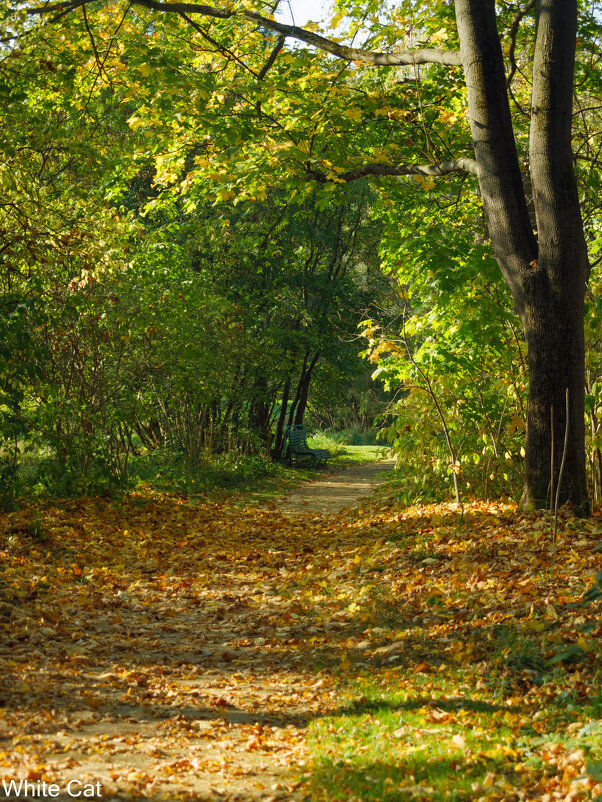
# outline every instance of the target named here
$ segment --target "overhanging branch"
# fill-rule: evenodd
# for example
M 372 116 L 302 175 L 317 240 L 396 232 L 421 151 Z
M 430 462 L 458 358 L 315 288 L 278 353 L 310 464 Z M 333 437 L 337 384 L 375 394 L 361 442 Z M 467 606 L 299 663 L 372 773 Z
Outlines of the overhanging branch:
M 263 16 L 254 12 L 222 9 L 202 4 L 183 2 L 166 3 L 159 0 L 134 0 L 133 4 L 164 12 L 182 14 L 197 14 L 218 19 L 228 19 L 237 18 L 251 22 L 288 38 L 294 38 L 344 60 L 364 63 L 376 66 L 394 66 L 433 63 L 449 66 L 462 66 L 460 52 L 432 48 L 386 53 L 373 52 L 344 45 L 313 32 L 294 25 L 288 25 Z M 92 1 L 90 0 L 66 0 L 65 2 L 50 3 L 30 9 L 27 13 L 39 15 L 58 12 L 61 16 Z
M 415 175 L 427 177 L 435 177 L 444 176 L 456 172 L 463 172 L 478 175 L 477 162 L 469 158 L 460 158 L 436 164 L 421 165 L 415 164 L 394 165 L 383 163 L 370 163 L 336 175 L 338 181 L 350 182 L 369 176 L 402 176 Z M 308 169 L 307 173 L 308 178 L 322 182 L 329 181 L 327 174 L 316 170 Z

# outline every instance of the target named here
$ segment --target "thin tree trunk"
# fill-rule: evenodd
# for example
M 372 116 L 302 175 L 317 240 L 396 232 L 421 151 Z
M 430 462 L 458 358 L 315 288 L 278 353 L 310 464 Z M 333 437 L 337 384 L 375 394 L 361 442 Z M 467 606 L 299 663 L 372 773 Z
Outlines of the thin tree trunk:
M 287 411 L 291 381 L 290 376 L 286 378 L 282 393 L 282 401 L 276 429 L 273 453 L 274 458 L 280 458 L 282 451 L 284 427 Z
M 317 352 L 314 356 L 309 366 L 306 370 L 301 380 L 300 387 L 299 399 L 295 415 L 294 423 L 298 425 L 302 425 L 307 404 L 312 375 L 313 370 L 320 356 L 320 352 Z
M 289 426 L 293 425 L 296 409 L 300 399 L 303 380 L 307 365 L 308 353 L 306 352 L 304 356 L 303 363 L 295 394 L 288 417 L 288 424 Z

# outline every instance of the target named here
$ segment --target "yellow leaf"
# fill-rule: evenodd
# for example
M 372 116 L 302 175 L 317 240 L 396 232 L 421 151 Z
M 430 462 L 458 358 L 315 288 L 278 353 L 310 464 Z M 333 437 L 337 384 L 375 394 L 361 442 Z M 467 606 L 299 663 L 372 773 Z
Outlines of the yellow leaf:
M 136 131 L 140 128 L 145 124 L 143 119 L 139 117 L 133 116 L 128 119 L 128 124 L 132 131 Z
M 346 115 L 358 123 L 362 116 L 362 110 L 357 107 L 351 107 L 345 110 Z
M 459 115 L 452 111 L 446 110 L 442 110 L 440 113 L 440 117 L 441 121 L 447 123 L 452 124 L 459 119 Z
M 466 737 L 462 734 L 457 734 L 452 737 L 452 743 L 460 749 L 464 749 L 466 745 Z
M 140 65 L 139 69 L 142 76 L 145 77 L 149 77 L 151 73 L 151 69 L 149 65 L 145 63 L 145 64 Z
M 430 190 L 436 186 L 436 182 L 426 176 L 416 175 L 413 178 L 416 184 L 426 191 Z
M 493 772 L 489 772 L 485 777 L 482 783 L 484 787 L 489 788 L 496 784 L 497 778 L 496 774 Z
M 431 44 L 440 44 L 444 41 L 448 39 L 448 34 L 445 28 L 441 28 L 431 36 Z

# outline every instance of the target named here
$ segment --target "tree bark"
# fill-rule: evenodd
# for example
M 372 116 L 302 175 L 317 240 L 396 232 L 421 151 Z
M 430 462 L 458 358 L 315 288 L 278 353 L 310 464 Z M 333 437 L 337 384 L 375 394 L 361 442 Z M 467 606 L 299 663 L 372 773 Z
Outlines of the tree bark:
M 296 409 L 300 399 L 303 379 L 306 370 L 308 357 L 310 353 L 306 351 L 304 357 L 295 393 L 288 415 L 287 425 L 289 426 L 293 425 Z
M 281 457 L 284 437 L 284 427 L 288 405 L 291 380 L 289 375 L 285 381 L 282 393 L 282 398 L 280 411 L 276 428 L 273 452 L 273 456 L 278 459 Z
M 295 414 L 294 423 L 297 425 L 302 425 L 307 404 L 312 375 L 313 370 L 320 356 L 320 352 L 317 352 L 312 359 L 311 362 L 304 372 L 300 382 L 300 386 L 299 399 Z
M 526 483 L 522 504 L 527 508 L 545 508 L 551 487 L 550 476 L 552 425 L 554 430 L 554 487 L 558 481 L 558 470 L 562 460 L 563 444 L 566 425 L 566 388 L 569 392 L 568 445 L 560 497 L 561 503 L 570 500 L 580 514 L 588 514 L 588 503 L 585 460 L 583 296 L 554 287 L 548 271 L 538 270 L 525 288 L 527 299 L 523 316 L 527 343 L 530 381 L 527 416 Z M 548 255 L 548 263 L 557 270 L 564 265 L 569 267 L 561 256 Z M 549 419 L 553 409 L 553 424 Z
M 527 482 L 525 501 L 528 506 L 543 506 L 550 481 L 550 407 L 554 409 L 555 450 L 554 465 L 560 466 L 565 428 L 568 424 L 569 437 L 561 500 L 571 500 L 579 512 L 585 514 L 589 509 L 586 478 L 585 431 L 585 390 L 584 301 L 589 269 L 571 148 L 575 46 L 577 31 L 577 0 L 539 0 L 537 4 L 537 28 L 533 70 L 530 139 L 530 167 L 539 244 L 538 261 L 523 279 L 524 306 L 522 316 L 527 341 L 530 379 L 527 426 Z M 569 417 L 567 425 L 565 407 L 565 389 L 569 389 Z
M 561 463 L 565 424 L 565 391 L 569 389 L 569 441 L 560 500 L 571 500 L 579 513 L 586 514 L 589 508 L 585 472 L 584 409 L 584 300 L 588 266 L 571 151 L 572 87 L 577 17 L 576 0 L 540 0 L 537 7 L 538 21 L 534 62 L 530 141 L 530 174 L 537 226 L 537 238 L 532 230 L 511 120 L 494 0 L 456 0 L 456 14 L 466 81 L 477 172 L 493 250 L 521 318 L 527 344 L 530 382 L 527 415 L 526 480 L 522 503 L 528 508 L 545 507 L 551 485 L 550 467 L 552 443 L 550 413 L 553 406 L 554 464 L 557 470 Z

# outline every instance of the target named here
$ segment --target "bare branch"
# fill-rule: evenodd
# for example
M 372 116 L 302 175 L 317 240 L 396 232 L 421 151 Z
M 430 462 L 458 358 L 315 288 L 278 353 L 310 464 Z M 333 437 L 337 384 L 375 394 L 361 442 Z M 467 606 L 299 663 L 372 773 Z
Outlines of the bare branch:
M 246 70 L 251 73 L 255 78 L 258 75 L 250 68 L 234 53 L 226 47 L 222 45 L 209 35 L 208 32 L 191 19 L 183 12 L 179 12 L 179 15 L 189 24 L 207 41 L 217 49 L 220 53 L 228 58 L 233 60 L 242 66 Z
M 100 56 L 98 52 L 95 39 L 89 23 L 86 11 L 86 7 L 84 4 L 83 9 L 83 14 L 84 24 L 90 40 L 93 50 L 96 62 L 98 69 L 99 76 L 102 76 L 103 70 L 103 62 L 101 62 Z
M 435 177 L 447 175 L 454 172 L 463 172 L 478 175 L 477 162 L 469 158 L 460 158 L 436 164 L 419 165 L 415 164 L 395 165 L 383 163 L 371 163 L 336 175 L 338 180 L 349 182 L 372 175 L 377 176 L 397 176 L 418 175 L 428 177 Z M 322 182 L 329 180 L 325 173 L 308 169 L 307 174 L 309 178 Z
M 53 4 L 49 3 L 41 7 L 35 8 L 29 8 L 25 11 L 30 15 L 41 15 L 57 11 L 58 13 L 50 19 L 50 24 L 55 23 L 69 13 L 87 4 L 88 0 L 70 0 L 69 2 L 65 2 Z
M 262 68 L 257 76 L 259 81 L 262 81 L 271 67 L 272 67 L 276 60 L 285 43 L 285 36 L 280 36 L 268 59 L 266 63 Z
M 510 40 L 509 57 L 511 69 L 507 78 L 507 86 L 510 93 L 515 104 L 523 116 L 526 116 L 526 112 L 518 102 L 512 90 L 512 82 L 517 69 L 515 54 L 517 36 L 520 24 L 529 11 L 535 6 L 536 0 L 529 0 L 526 4 L 517 11 L 513 19 L 508 33 Z
M 275 62 L 285 43 L 286 39 L 283 35 L 279 36 L 276 44 L 269 56 L 267 61 L 260 71 L 257 76 L 258 81 L 262 82 L 268 72 Z M 259 117 L 262 113 L 261 102 L 259 99 L 256 104 L 256 109 Z
M 185 2 L 166 3 L 159 0 L 134 0 L 134 4 L 158 11 L 181 14 L 197 14 L 219 19 L 239 18 L 254 23 L 283 36 L 293 38 L 348 61 L 354 61 L 377 66 L 392 66 L 436 63 L 448 66 L 462 66 L 460 52 L 426 48 L 413 51 L 401 51 L 389 53 L 374 53 L 359 48 L 349 47 L 297 26 L 284 24 L 254 12 L 221 9 L 201 4 Z M 92 0 L 66 0 L 66 2 L 51 3 L 28 10 L 28 13 L 40 15 L 57 11 L 63 14 L 88 3 Z

